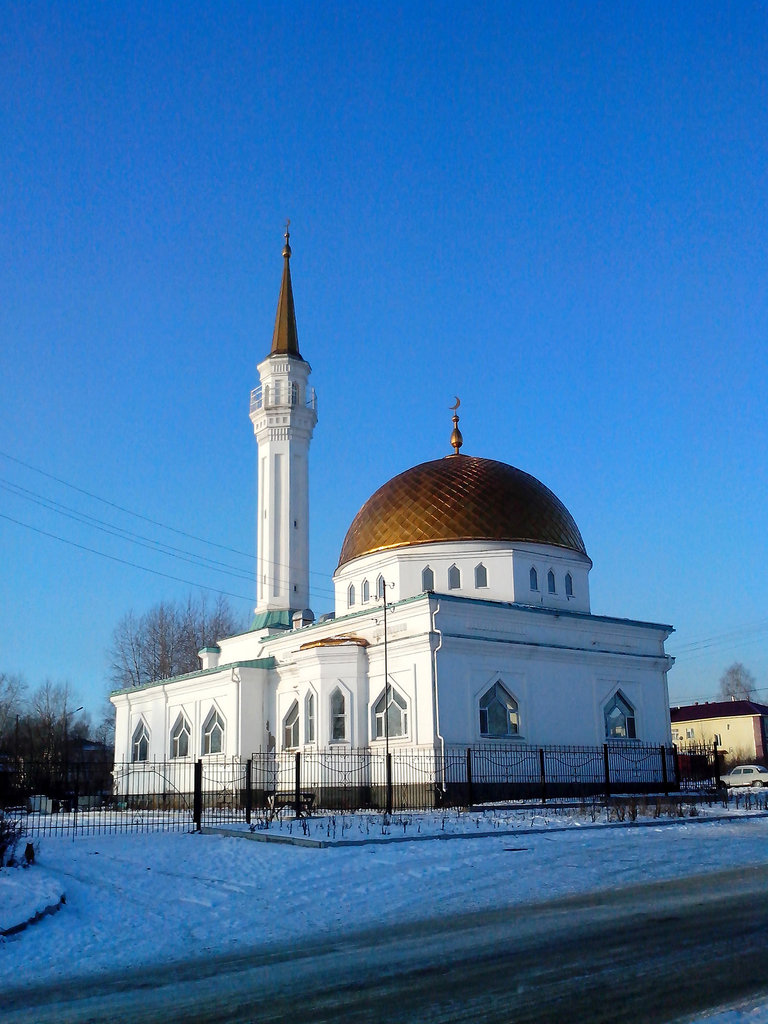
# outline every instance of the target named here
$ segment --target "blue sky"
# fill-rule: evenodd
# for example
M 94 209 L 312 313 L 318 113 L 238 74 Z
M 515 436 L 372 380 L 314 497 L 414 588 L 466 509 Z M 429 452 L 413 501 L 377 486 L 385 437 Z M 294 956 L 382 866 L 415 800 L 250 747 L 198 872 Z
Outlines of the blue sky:
M 739 659 L 751 669 L 768 701 L 766 414 L 768 14 L 764 3 L 280 4 L 8 3 L 2 6 L 0 262 L 2 359 L 0 441 L 0 670 L 69 682 L 94 714 L 108 685 L 107 647 L 120 616 L 207 587 L 227 591 L 245 618 L 252 607 L 256 452 L 247 403 L 271 339 L 280 277 L 283 224 L 292 218 L 293 279 L 301 348 L 319 396 L 319 420 L 311 450 L 311 547 L 315 613 L 331 608 L 331 578 L 347 526 L 373 489 L 410 465 L 447 454 L 453 396 L 460 395 L 464 452 L 510 462 L 542 479 L 571 509 L 593 560 L 592 607 L 598 613 L 672 623 L 670 693 L 674 701 L 712 697 L 724 668 Z M 150 549 L 100 531 L 104 523 L 142 535 Z M 157 541 L 188 551 L 186 562 L 159 552 Z M 203 557 L 229 565 L 216 572 Z

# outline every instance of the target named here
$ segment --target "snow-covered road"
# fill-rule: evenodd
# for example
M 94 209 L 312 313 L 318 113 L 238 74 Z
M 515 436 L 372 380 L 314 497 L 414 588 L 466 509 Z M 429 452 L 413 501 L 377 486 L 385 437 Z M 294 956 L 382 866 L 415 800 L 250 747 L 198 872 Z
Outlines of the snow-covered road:
M 67 905 L 61 912 L 0 945 L 0 986 L 7 991 L 24 985 L 51 986 L 76 977 L 270 948 L 338 940 L 352 932 L 501 907 L 518 907 L 566 896 L 629 886 L 636 883 L 768 863 L 768 818 L 754 818 L 722 823 L 683 822 L 672 827 L 595 831 L 585 824 L 550 834 L 531 834 L 523 827 L 502 835 L 468 841 L 428 842 L 321 850 L 268 845 L 220 836 L 161 834 L 43 839 L 31 877 L 52 879 L 66 891 Z

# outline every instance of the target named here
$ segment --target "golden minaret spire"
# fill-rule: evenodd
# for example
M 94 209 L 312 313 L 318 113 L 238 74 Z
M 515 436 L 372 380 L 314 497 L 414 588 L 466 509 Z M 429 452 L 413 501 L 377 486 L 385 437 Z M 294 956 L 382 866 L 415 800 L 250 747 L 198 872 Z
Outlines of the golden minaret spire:
M 289 262 L 292 252 L 289 242 L 290 236 L 290 220 L 287 220 L 284 236 L 285 244 L 282 253 L 284 260 L 284 264 L 271 350 L 269 355 L 286 355 L 301 359 L 299 348 L 296 321 Z
M 463 437 L 458 427 L 459 417 L 456 411 L 460 405 L 460 399 L 456 396 L 455 406 L 449 407 L 453 412 L 452 423 L 453 421 L 453 430 L 451 436 L 450 443 L 454 450 L 453 454 L 458 455 L 463 444 Z

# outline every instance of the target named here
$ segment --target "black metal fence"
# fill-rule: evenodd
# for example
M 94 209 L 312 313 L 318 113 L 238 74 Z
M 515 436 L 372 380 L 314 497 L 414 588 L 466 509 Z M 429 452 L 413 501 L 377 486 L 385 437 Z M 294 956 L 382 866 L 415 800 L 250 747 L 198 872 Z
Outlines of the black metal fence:
M 208 824 L 270 819 L 282 813 L 301 815 L 318 811 L 420 811 L 514 801 L 614 796 L 624 793 L 669 793 L 674 790 L 716 788 L 719 780 L 717 751 L 710 747 L 683 748 L 626 743 L 597 746 L 535 746 L 512 744 L 393 749 L 389 754 L 373 748 L 352 749 L 339 747 L 286 752 L 260 751 L 247 760 L 214 756 L 193 762 L 185 759 L 144 762 L 63 764 L 0 759 L 0 807 L 19 818 L 27 834 L 92 833 L 111 831 L 192 830 Z

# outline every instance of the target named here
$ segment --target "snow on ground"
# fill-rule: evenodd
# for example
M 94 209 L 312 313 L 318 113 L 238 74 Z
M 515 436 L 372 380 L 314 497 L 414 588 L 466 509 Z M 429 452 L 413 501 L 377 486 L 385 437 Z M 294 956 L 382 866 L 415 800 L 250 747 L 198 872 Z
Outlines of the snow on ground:
M 10 911 L 10 900 L 27 888 L 32 905 L 66 893 L 66 906 L 15 936 L 0 940 L 0 987 L 187 958 L 277 942 L 286 943 L 460 911 L 539 901 L 569 894 L 768 861 L 768 816 L 740 816 L 724 822 L 688 818 L 667 826 L 654 822 L 643 828 L 594 829 L 589 815 L 581 820 L 528 812 L 524 814 L 409 815 L 406 828 L 393 822 L 389 836 L 471 831 L 474 838 L 316 848 L 271 844 L 221 835 L 156 833 L 43 838 L 39 841 L 36 864 L 29 869 L 0 870 L 0 906 Z M 319 838 L 321 831 L 348 839 L 352 831 L 382 837 L 381 817 L 363 816 L 343 831 L 339 820 L 309 823 Z M 768 1006 L 745 1006 L 706 1018 L 719 1024 L 768 1024 Z M 305 834 L 301 822 L 271 827 L 271 834 Z M 480 838 L 477 833 L 496 829 L 498 834 Z

